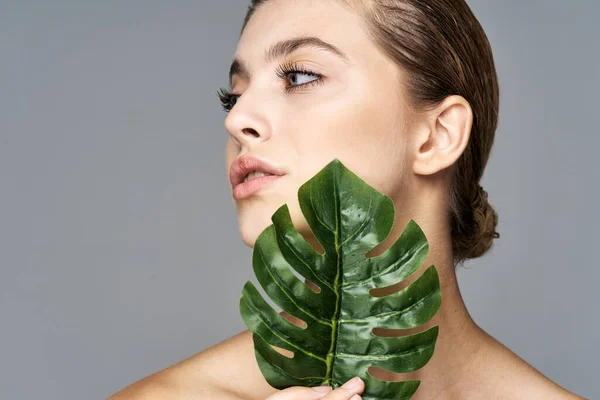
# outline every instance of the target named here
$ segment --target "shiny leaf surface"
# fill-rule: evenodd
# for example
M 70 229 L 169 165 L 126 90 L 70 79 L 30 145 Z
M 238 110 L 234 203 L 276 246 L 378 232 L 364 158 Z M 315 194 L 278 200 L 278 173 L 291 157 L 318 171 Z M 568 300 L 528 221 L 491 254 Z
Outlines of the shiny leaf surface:
M 294 228 L 286 203 L 272 215 L 272 224 L 261 233 L 255 242 L 252 259 L 254 273 L 265 292 L 283 310 L 307 324 L 303 328 L 289 322 L 268 304 L 250 280 L 244 285 L 240 299 L 240 313 L 248 329 L 252 331 L 256 358 L 261 371 L 269 384 L 278 389 L 294 386 L 316 386 L 327 384 L 336 388 L 352 377 L 359 376 L 365 381 L 364 399 L 411 399 L 421 381 L 382 381 L 367 373 L 371 366 L 398 373 L 409 372 L 422 368 L 432 357 L 438 333 L 438 325 L 412 335 L 389 337 L 374 336 L 372 328 L 404 329 L 418 327 L 431 319 L 442 304 L 438 274 L 433 264 L 417 279 L 400 291 L 381 297 L 372 296 L 369 290 L 393 285 L 407 278 L 423 264 L 429 248 L 424 232 L 411 219 L 396 242 L 380 255 L 368 258 L 364 255 L 384 240 L 390 232 L 394 221 L 394 206 L 391 198 L 373 188 L 335 159 L 299 188 L 298 197 L 301 209 L 312 231 L 325 251 L 321 255 Z M 321 291 L 312 290 L 292 272 L 291 268 L 317 286 Z M 292 359 L 278 352 L 271 345 L 294 352 Z

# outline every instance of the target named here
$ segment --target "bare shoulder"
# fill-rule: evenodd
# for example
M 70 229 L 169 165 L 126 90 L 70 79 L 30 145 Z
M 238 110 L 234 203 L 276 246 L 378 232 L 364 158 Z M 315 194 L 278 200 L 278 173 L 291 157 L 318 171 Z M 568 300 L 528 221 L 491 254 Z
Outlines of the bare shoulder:
M 497 380 L 488 389 L 486 399 L 495 400 L 511 399 L 518 400 L 530 400 L 534 399 L 555 400 L 587 400 L 576 394 L 569 391 L 538 372 L 537 374 L 528 374 L 522 375 L 512 374 L 511 381 Z
M 112 396 L 107 400 L 133 400 L 172 399 L 185 400 L 212 398 L 217 398 L 225 400 L 233 399 L 261 400 L 276 392 L 265 380 L 256 362 L 251 331 L 245 330 L 192 356 L 140 380 L 130 385 Z
M 498 341 L 490 336 L 488 341 L 487 348 L 479 357 L 477 379 L 471 380 L 478 382 L 466 391 L 476 396 L 467 396 L 467 398 L 497 400 L 505 399 L 524 400 L 536 399 L 553 400 L 586 400 L 585 398 L 569 391 L 547 377 L 508 348 Z

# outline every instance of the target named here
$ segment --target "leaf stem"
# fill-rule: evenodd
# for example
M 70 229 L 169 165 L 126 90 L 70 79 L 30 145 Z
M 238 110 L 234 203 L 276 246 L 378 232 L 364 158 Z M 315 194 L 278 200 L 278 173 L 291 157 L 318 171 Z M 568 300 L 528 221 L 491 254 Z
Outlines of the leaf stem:
M 335 390 L 336 386 L 336 379 L 333 379 L 332 374 L 335 362 L 335 353 L 339 332 L 338 326 L 339 324 L 339 318 L 341 311 L 341 286 L 340 282 L 342 265 L 341 264 L 341 257 L 340 250 L 341 246 L 339 242 L 339 205 L 337 201 L 335 179 L 333 182 L 334 189 L 333 187 L 334 204 L 336 208 L 335 217 L 336 224 L 334 233 L 334 245 L 337 258 L 336 273 L 333 286 L 334 292 L 336 296 L 335 310 L 332 319 L 331 345 L 326 358 L 326 365 L 325 384 L 330 384 Z

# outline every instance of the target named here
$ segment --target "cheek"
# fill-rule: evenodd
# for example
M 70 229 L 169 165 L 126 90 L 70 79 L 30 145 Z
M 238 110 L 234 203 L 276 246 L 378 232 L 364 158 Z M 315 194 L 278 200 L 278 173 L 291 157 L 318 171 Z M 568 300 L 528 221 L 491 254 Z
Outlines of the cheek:
M 351 170 L 376 189 L 385 193 L 392 193 L 396 188 L 396 184 L 401 181 L 405 163 L 404 150 L 403 114 L 398 104 L 385 99 L 385 94 L 359 93 L 352 95 L 339 95 L 336 100 L 325 104 L 320 104 L 309 112 L 311 117 L 304 120 L 302 130 L 296 138 L 297 142 L 295 146 L 303 156 L 302 163 L 308 168 L 303 168 L 303 175 L 307 180 L 334 158 L 339 159 Z

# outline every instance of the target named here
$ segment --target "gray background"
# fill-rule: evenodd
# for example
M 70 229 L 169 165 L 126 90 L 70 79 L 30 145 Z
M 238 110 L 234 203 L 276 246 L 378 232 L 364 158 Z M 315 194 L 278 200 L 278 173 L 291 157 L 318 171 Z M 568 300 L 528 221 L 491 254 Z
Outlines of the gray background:
M 237 307 L 243 282 L 254 277 L 250 265 L 251 250 L 242 243 L 225 173 L 224 148 L 227 135 L 215 90 L 227 83 L 227 69 L 237 46 L 238 33 L 247 5 L 247 0 L 181 1 L 136 0 L 92 2 L 3 0 L 0 4 L 0 399 L 101 399 L 135 381 L 202 350 L 244 329 Z M 599 280 L 597 257 L 600 193 L 598 189 L 598 95 L 600 87 L 598 1 L 516 1 L 472 0 L 468 2 L 486 30 L 494 50 L 501 87 L 501 113 L 496 142 L 482 183 L 499 214 L 499 238 L 490 252 L 458 272 L 462 292 L 473 318 L 486 330 L 556 382 L 588 398 L 600 397 L 597 381 Z

